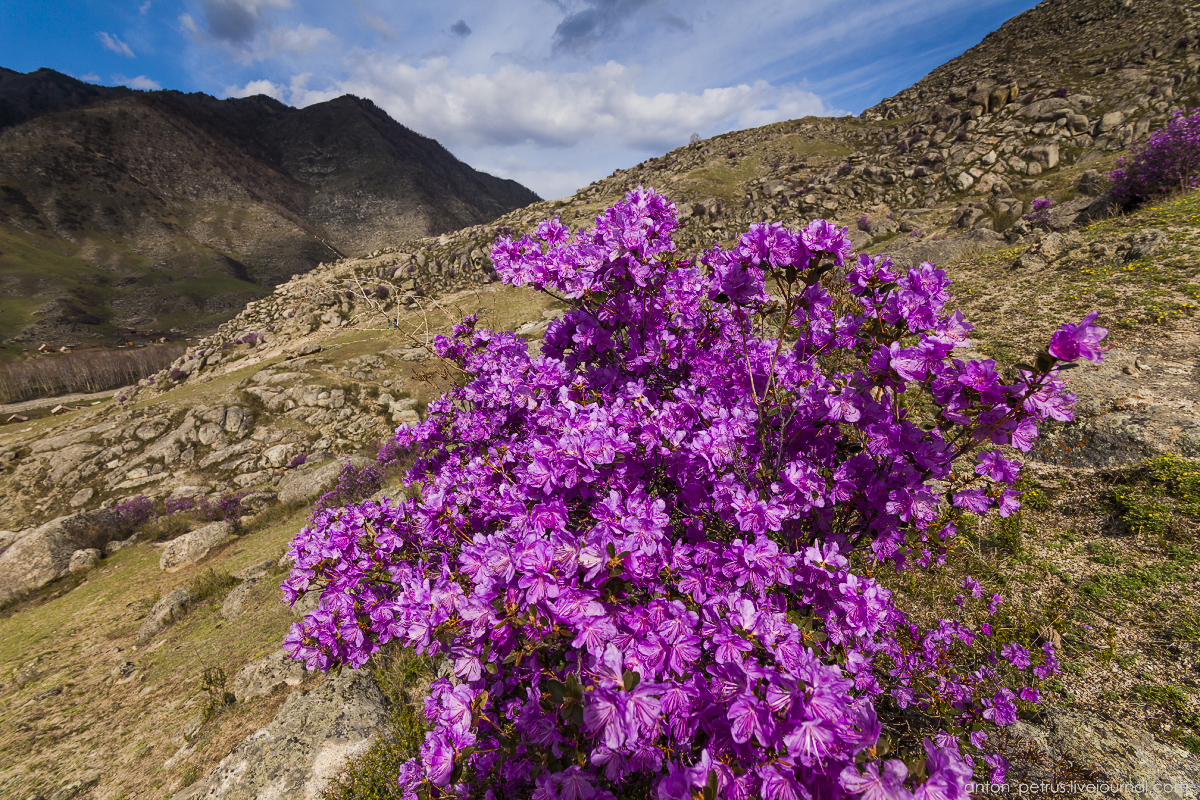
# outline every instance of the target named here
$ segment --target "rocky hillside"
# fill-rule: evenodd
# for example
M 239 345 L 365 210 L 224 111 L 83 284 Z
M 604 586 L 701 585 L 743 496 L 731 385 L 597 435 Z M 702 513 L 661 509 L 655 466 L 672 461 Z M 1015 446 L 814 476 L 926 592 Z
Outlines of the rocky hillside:
M 1184 194 L 1128 215 L 1111 210 L 1103 176 L 1131 144 L 1184 108 L 1200 105 L 1195 4 L 1048 1 L 908 90 L 855 118 L 797 120 L 701 141 L 598 181 L 566 201 L 540 202 L 437 237 L 374 240 L 368 251 L 295 276 L 249 305 L 159 374 L 89 409 L 0 425 L 0 603 L 0 784 L 21 797 L 57 798 L 312 796 L 394 722 L 432 668 L 350 673 L 320 680 L 283 661 L 277 647 L 293 614 L 277 602 L 284 548 L 317 497 L 338 483 L 345 464 L 367 466 L 396 423 L 417 420 L 445 383 L 428 341 L 467 312 L 536 340 L 564 306 L 550 297 L 498 284 L 488 256 L 490 244 L 554 214 L 579 225 L 636 184 L 653 185 L 676 199 L 684 222 L 677 240 L 688 251 L 731 240 L 749 223 L 766 219 L 797 225 L 822 215 L 848 226 L 859 249 L 888 253 L 900 264 L 931 259 L 955 279 L 955 303 L 977 327 L 972 353 L 1011 366 L 1046 341 L 1058 324 L 1097 309 L 1110 332 L 1106 361 L 1069 372 L 1078 399 L 1077 422 L 1048 429 L 1032 456 L 1022 514 L 967 533 L 962 544 L 967 570 L 1006 597 L 1011 630 L 1061 646 L 1065 673 L 1045 686 L 1047 710 L 1018 724 L 1002 745 L 1014 763 L 1013 779 L 1166 782 L 1181 788 L 1160 795 L 1189 799 L 1200 785 L 1200 608 L 1192 590 L 1200 578 L 1199 397 L 1194 376 L 1200 353 L 1200 193 Z M 933 613 L 957 591 L 956 573 L 938 583 L 892 586 L 915 613 Z M 175 512 L 147 520 L 136 513 L 141 495 Z M 1045 220 L 1031 216 L 1033 199 L 1053 201 Z M 380 491 L 398 491 L 394 472 Z
M 0 287 L 0 336 L 11 353 L 15 345 L 100 341 L 130 329 L 163 333 L 205 332 L 281 282 L 324 261 L 366 252 L 397 239 L 435 234 L 488 220 L 539 199 L 523 186 L 470 169 L 435 142 L 403 127 L 369 101 L 347 96 L 298 110 L 266 97 L 220 100 L 205 95 L 95 87 L 46 69 L 27 74 L 0 72 Z

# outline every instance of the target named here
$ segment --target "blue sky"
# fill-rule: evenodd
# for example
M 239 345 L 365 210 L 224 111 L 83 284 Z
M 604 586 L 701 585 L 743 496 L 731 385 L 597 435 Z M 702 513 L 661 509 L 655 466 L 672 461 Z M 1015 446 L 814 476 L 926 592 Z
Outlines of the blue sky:
M 1028 0 L 876 0 L 870 3 L 823 0 L 454 0 L 397 2 L 372 0 L 133 0 L 124 3 L 89 0 L 3 0 L 0 4 L 0 66 L 24 72 L 45 66 L 97 83 L 206 92 L 221 97 L 265 93 L 299 107 L 348 93 L 371 98 L 401 123 L 438 140 L 471 166 L 522 182 L 546 198 L 562 197 L 600 177 L 686 143 L 693 131 L 705 136 L 811 114 L 856 113 L 918 80 L 930 70 L 972 46 L 1007 19 L 1037 4 Z

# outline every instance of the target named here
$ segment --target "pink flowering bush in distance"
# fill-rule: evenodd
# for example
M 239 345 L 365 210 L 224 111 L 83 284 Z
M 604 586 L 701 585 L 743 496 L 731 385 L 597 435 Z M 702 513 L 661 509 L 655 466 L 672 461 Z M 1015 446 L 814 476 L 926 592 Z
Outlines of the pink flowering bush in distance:
M 1144 143 L 1132 145 L 1132 157 L 1118 159 L 1117 168 L 1108 175 L 1114 198 L 1119 205 L 1128 208 L 1174 191 L 1200 187 L 1200 109 L 1187 115 L 1177 111 L 1166 126 L 1156 131 Z
M 965 798 L 975 765 L 1002 777 L 1004 760 L 986 751 L 989 730 L 1015 721 L 1019 702 L 1038 702 L 1037 683 L 1058 670 L 1054 651 L 994 641 L 990 618 L 1001 602 L 968 580 L 958 603 L 977 617 L 919 629 L 869 573 L 878 569 L 933 569 L 942 563 L 964 515 L 1015 512 L 1019 466 L 993 444 L 1028 451 L 1045 419 L 1069 420 L 1072 400 L 1058 376 L 1059 361 L 1101 357 L 1094 315 L 1057 333 L 1049 350 L 1007 383 L 992 362 L 954 359 L 972 326 L 943 310 L 951 282 L 930 263 L 899 274 L 885 258 L 852 257 L 845 229 L 818 220 L 801 231 L 755 224 L 730 251 L 712 247 L 696 265 L 674 250 L 675 205 L 641 187 L 574 235 L 555 218 L 527 237 L 500 239 L 492 254 L 501 277 L 572 300 L 575 308 L 548 328 L 538 353 L 513 334 L 482 330 L 470 316 L 434 348 L 463 374 L 419 426 L 398 428 L 393 452 L 412 451 L 418 459 L 406 478 L 413 497 L 318 510 L 290 547 L 296 567 L 282 587 L 290 603 L 305 591 L 322 591 L 319 606 L 287 635 L 285 650 L 312 669 L 363 665 L 381 644 L 392 640 L 447 659 L 454 677 L 435 681 L 425 704 L 431 728 L 419 753 L 397 776 L 405 796 L 586 800 L 610 798 Z M 888 758 L 877 706 L 945 719 L 945 730 L 924 740 L 920 758 Z

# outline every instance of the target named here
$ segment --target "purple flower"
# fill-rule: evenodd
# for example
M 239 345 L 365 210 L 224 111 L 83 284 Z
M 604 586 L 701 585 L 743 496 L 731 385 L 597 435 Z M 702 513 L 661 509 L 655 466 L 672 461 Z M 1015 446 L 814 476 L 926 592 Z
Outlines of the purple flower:
M 1081 357 L 1097 363 L 1103 359 L 1103 351 L 1099 344 L 1107 334 L 1107 329 L 1092 324 L 1100 312 L 1092 312 L 1077 324 L 1064 323 L 1060 330 L 1052 335 L 1049 350 L 1052 356 L 1064 361 L 1075 361 Z

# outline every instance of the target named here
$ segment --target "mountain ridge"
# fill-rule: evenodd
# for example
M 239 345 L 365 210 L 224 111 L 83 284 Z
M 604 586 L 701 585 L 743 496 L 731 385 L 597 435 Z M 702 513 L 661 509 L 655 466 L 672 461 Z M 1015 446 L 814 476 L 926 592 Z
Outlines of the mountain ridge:
M 201 93 L 145 92 L 89 85 L 47 69 L 26 74 L 0 73 L 0 166 L 0 279 L 11 295 L 0 307 L 0 338 L 16 344 L 98 339 L 130 328 L 186 332 L 209 330 L 234 308 L 297 273 L 345 254 L 361 253 L 393 238 L 440 233 L 487 220 L 538 198 L 519 184 L 472 170 L 435 141 L 409 130 L 369 101 L 349 95 L 297 110 L 265 96 L 220 100 Z M 63 303 L 81 308 L 78 314 L 62 313 Z

